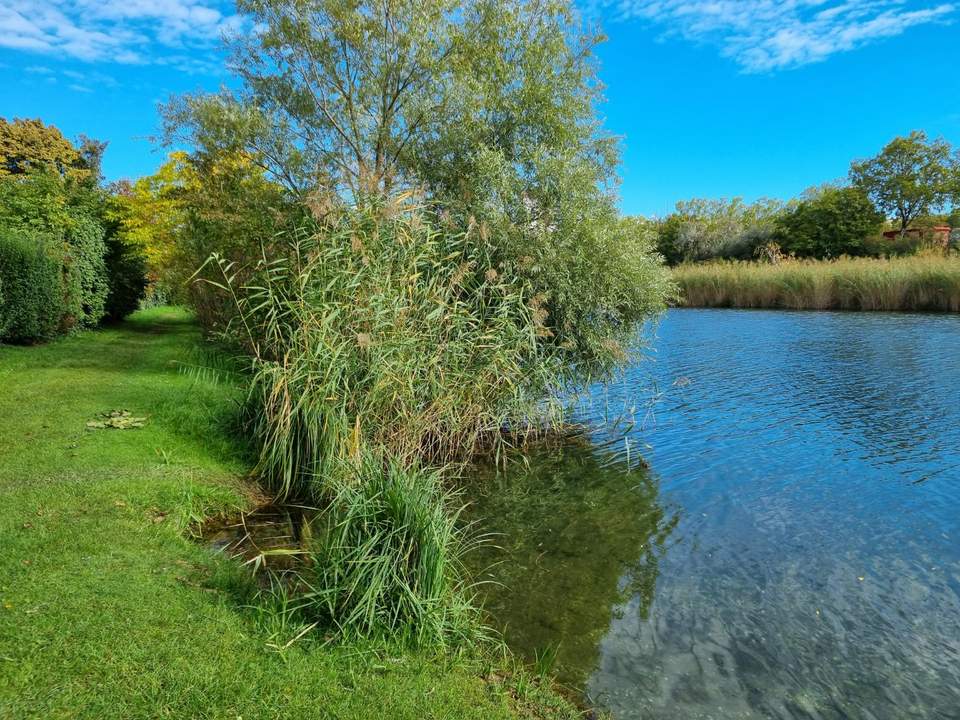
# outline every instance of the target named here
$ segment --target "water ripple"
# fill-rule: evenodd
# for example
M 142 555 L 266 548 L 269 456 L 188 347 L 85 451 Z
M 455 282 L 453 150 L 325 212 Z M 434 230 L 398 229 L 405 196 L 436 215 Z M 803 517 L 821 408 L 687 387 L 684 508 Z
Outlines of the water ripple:
M 960 718 L 960 397 L 960 317 L 905 314 L 674 310 L 659 324 L 650 362 L 641 363 L 579 410 L 583 421 L 597 420 L 631 407 L 638 422 L 623 441 L 609 445 L 620 458 L 640 452 L 653 468 L 643 506 L 656 508 L 657 527 L 628 522 L 618 501 L 608 499 L 607 522 L 627 533 L 659 538 L 655 572 L 647 575 L 643 593 L 597 591 L 607 581 L 578 559 L 604 558 L 603 542 L 615 542 L 597 530 L 596 507 L 589 509 L 593 530 L 576 530 L 578 546 L 555 552 L 567 563 L 536 576 L 543 586 L 575 564 L 582 582 L 564 581 L 562 594 L 544 586 L 545 596 L 574 595 L 564 602 L 610 604 L 589 640 L 595 650 L 567 657 L 569 676 L 582 678 L 591 699 L 609 708 L 618 720 L 641 718 L 810 718 L 841 719 Z M 598 472 L 590 467 L 567 473 L 582 481 Z M 630 545 L 625 543 L 617 554 L 629 567 Z M 550 615 L 552 608 L 525 609 L 531 615 Z M 571 511 L 570 524 L 577 527 L 579 511 Z M 563 639 L 578 637 L 566 624 Z M 499 610 L 509 619 L 510 599 Z M 543 555 L 553 546 L 540 539 Z M 547 631 L 536 642 L 553 641 Z

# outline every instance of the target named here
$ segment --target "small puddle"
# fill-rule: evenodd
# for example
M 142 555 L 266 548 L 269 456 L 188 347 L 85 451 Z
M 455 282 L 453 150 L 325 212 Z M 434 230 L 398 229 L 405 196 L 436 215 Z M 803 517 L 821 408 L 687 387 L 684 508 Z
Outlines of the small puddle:
M 310 523 L 317 513 L 316 509 L 304 506 L 271 503 L 260 507 L 250 512 L 223 518 L 216 518 L 202 525 L 199 532 L 199 542 L 215 551 L 242 562 L 256 563 L 257 567 L 282 572 L 293 570 L 304 564 L 302 552 L 310 535 Z

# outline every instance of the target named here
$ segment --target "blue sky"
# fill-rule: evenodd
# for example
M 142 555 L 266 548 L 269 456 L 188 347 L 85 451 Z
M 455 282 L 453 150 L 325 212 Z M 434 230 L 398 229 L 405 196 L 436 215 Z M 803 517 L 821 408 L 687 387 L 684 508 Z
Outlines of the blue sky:
M 960 143 L 960 3 L 919 0 L 584 0 L 583 13 L 601 21 L 610 40 L 598 50 L 608 103 L 603 108 L 608 128 L 624 139 L 622 202 L 625 213 L 666 214 L 677 200 L 693 197 L 792 197 L 812 185 L 843 177 L 851 159 L 871 155 L 893 136 L 918 128 Z M 58 126 L 71 138 L 80 133 L 111 141 L 103 168 L 110 179 L 149 174 L 163 159 L 148 139 L 158 128 L 156 105 L 172 93 L 215 88 L 226 81 L 217 48 L 219 33 L 239 26 L 230 3 L 217 0 L 0 0 L 0 117 L 39 117 Z

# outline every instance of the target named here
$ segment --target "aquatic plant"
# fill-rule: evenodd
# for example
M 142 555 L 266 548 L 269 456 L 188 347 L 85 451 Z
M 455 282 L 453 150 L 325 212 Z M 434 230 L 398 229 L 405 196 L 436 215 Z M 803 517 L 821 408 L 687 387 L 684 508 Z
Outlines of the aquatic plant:
M 399 462 L 365 452 L 355 461 L 347 461 L 337 477 L 334 495 L 315 523 L 308 549 L 311 561 L 298 577 L 305 589 L 296 603 L 300 614 L 347 637 L 400 639 L 416 646 L 443 644 L 477 636 L 478 628 L 461 560 L 473 543 L 467 530 L 458 524 L 459 510 L 450 491 L 443 489 L 439 472 L 406 467 Z
M 565 386 L 582 382 L 629 358 L 624 348 L 635 327 L 605 305 L 597 309 L 592 326 L 564 329 L 553 324 L 555 308 L 550 299 L 534 291 L 518 265 L 500 257 L 475 224 L 461 230 L 445 226 L 428 211 L 400 198 L 345 210 L 335 218 L 292 237 L 281 257 L 266 258 L 241 282 L 235 266 L 216 257 L 223 280 L 217 283 L 236 306 L 224 335 L 250 358 L 246 433 L 260 453 L 256 470 L 277 496 L 321 499 L 341 459 L 368 448 L 413 465 L 441 465 L 466 459 L 481 448 L 494 449 L 507 440 L 504 429 L 520 434 L 556 426 L 561 407 L 553 400 Z M 644 288 L 631 311 L 642 315 L 654 309 L 662 299 L 661 281 Z
M 754 262 L 717 262 L 681 265 L 674 269 L 673 276 L 681 291 L 680 305 L 694 307 L 731 307 L 832 310 L 931 311 L 960 312 L 960 256 L 929 253 L 909 257 L 885 259 L 865 258 L 842 258 L 833 261 L 785 260 L 774 264 Z
M 456 635 L 469 605 L 458 568 L 465 541 L 454 529 L 456 514 L 439 484 L 449 469 L 485 450 L 496 452 L 561 425 L 563 391 L 627 360 L 626 339 L 635 337 L 635 326 L 599 294 L 578 300 L 580 311 L 596 305 L 590 326 L 567 327 L 556 325 L 557 302 L 537 292 L 524 274 L 530 269 L 504 255 L 476 223 L 460 229 L 433 208 L 418 205 L 408 195 L 334 211 L 301 232 L 272 244 L 274 250 L 286 242 L 283 253 L 264 257 L 256 267 L 241 269 L 216 255 L 204 271 L 218 270 L 222 279 L 214 283 L 235 306 L 222 336 L 247 358 L 244 433 L 258 453 L 255 471 L 276 496 L 310 502 L 323 510 L 324 529 L 306 549 L 311 570 L 300 611 L 340 634 L 402 636 L 416 643 L 441 642 Z M 628 312 L 644 315 L 660 303 L 665 277 L 657 264 L 640 259 Z
M 548 416 L 536 402 L 556 377 L 549 361 L 537 362 L 538 301 L 511 286 L 511 275 L 496 269 L 481 245 L 469 243 L 465 234 L 439 233 L 413 214 L 381 222 L 373 209 L 352 214 L 337 225 L 292 239 L 289 257 L 263 261 L 252 282 L 235 288 L 230 264 L 223 265 L 224 287 L 236 301 L 236 314 L 227 335 L 244 345 L 252 360 L 247 409 L 247 430 L 259 451 L 258 472 L 277 495 L 322 499 L 343 458 L 370 447 L 409 463 L 446 460 L 469 451 L 488 433 L 499 430 L 509 417 Z

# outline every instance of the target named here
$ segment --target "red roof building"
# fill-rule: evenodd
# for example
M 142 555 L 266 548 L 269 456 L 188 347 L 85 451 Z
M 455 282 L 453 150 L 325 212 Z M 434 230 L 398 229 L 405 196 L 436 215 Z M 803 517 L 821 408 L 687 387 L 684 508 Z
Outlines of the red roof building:
M 927 240 L 932 246 L 939 246 L 945 248 L 949 246 L 951 230 L 950 226 L 946 225 L 937 225 L 937 226 L 918 228 L 908 228 L 904 235 L 907 237 L 920 241 Z M 891 240 L 897 240 L 900 235 L 900 230 L 890 230 L 883 233 L 884 238 Z

